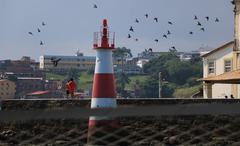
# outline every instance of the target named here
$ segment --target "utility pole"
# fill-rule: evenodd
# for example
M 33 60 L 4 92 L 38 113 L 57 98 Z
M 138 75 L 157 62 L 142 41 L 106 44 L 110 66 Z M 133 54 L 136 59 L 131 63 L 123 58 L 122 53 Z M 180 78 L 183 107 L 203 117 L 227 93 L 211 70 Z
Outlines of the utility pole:
M 162 83 L 161 72 L 159 72 L 159 98 L 162 98 L 162 93 L 161 95 L 162 89 Z

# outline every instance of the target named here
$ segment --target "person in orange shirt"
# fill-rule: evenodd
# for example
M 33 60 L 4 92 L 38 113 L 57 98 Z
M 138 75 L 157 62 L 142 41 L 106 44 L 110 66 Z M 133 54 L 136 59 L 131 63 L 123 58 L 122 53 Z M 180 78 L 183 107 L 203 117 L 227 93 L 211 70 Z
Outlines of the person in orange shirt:
M 69 91 L 71 97 L 73 98 L 74 96 L 74 94 L 76 86 L 76 85 L 72 77 L 68 83 L 70 87 L 70 91 L 69 89 L 70 93 Z

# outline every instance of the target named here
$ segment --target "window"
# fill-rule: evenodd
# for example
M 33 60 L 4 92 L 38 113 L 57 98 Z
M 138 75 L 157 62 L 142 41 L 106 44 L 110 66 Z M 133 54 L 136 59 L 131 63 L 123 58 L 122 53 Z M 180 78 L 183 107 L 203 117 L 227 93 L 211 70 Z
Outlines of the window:
M 228 72 L 232 70 L 232 64 L 231 60 L 225 60 L 224 63 L 224 72 Z
M 215 72 L 215 62 L 213 61 L 209 61 L 208 64 L 208 74 L 214 74 Z

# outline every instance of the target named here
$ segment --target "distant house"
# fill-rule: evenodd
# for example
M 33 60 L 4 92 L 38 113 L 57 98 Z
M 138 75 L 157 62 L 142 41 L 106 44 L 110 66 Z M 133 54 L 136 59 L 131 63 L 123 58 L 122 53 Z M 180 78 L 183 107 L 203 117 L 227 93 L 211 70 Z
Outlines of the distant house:
M 44 90 L 44 79 L 41 77 L 17 77 L 16 88 L 16 94 L 23 96 L 27 94 L 27 93 L 31 93 L 31 92 Z
M 5 99 L 13 99 L 15 97 L 16 87 L 15 83 L 9 80 L 3 79 L 1 79 L 0 82 L 0 100 Z

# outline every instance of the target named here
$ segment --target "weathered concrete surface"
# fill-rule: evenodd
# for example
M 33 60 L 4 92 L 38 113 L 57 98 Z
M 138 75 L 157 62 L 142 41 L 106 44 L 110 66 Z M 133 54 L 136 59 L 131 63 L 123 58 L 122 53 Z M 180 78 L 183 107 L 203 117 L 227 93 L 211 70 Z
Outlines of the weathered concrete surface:
M 36 109 L 55 108 L 62 107 L 60 108 L 80 107 L 89 107 L 90 105 L 91 100 L 89 99 L 74 99 L 70 100 L 64 99 L 50 99 L 32 100 L 28 99 L 30 100 L 5 100 L 1 101 L 1 104 L 2 110 L 15 110 L 19 109 L 24 110 Z M 184 104 L 205 104 L 203 103 L 213 104 L 222 103 L 227 104 L 236 103 L 240 103 L 240 99 L 118 99 L 117 102 L 118 106 L 144 106 L 157 105 Z
M 209 107 L 213 107 L 226 104 L 226 107 L 232 107 L 237 108 L 240 103 L 240 100 L 234 99 L 224 99 L 220 100 L 204 99 L 149 99 L 122 99 L 117 100 L 119 108 L 139 107 L 137 110 L 141 116 L 118 117 L 121 127 L 116 133 L 106 133 L 106 136 L 100 140 L 101 142 L 112 143 L 109 145 L 140 146 L 154 145 L 158 146 L 173 145 L 204 145 L 208 146 L 223 145 L 240 145 L 240 114 L 235 114 L 233 115 L 224 113 L 216 115 L 164 115 L 165 116 L 151 114 L 147 115 L 144 107 L 152 107 L 157 112 L 165 112 L 163 111 L 159 111 L 163 106 L 170 107 L 176 111 L 182 111 L 176 107 L 181 107 L 186 111 L 190 111 L 189 106 L 197 107 L 207 105 Z M 43 119 L 20 121 L 13 121 L 9 122 L 5 121 L 0 121 L 0 145 L 9 146 L 17 145 L 21 146 L 30 145 L 47 145 L 51 146 L 64 145 L 72 145 L 81 146 L 86 144 L 88 131 L 88 119 L 79 117 L 75 119 L 70 115 L 74 113 L 69 112 L 67 116 L 51 118 L 51 114 L 48 119 Z M 69 100 L 56 100 L 53 99 L 49 100 L 5 100 L 1 102 L 3 111 L 0 112 L 5 112 L 30 111 L 38 110 L 46 112 L 46 115 L 52 109 L 56 109 L 60 108 L 64 111 L 80 108 L 88 109 L 90 103 L 90 99 Z M 131 113 L 127 111 L 124 113 L 131 115 Z M 19 117 L 24 116 L 19 113 Z M 193 108 L 191 112 L 195 112 Z M 101 134 L 101 129 L 98 130 Z M 144 111 L 141 113 L 140 109 Z M 162 107 L 159 109 L 156 107 Z

